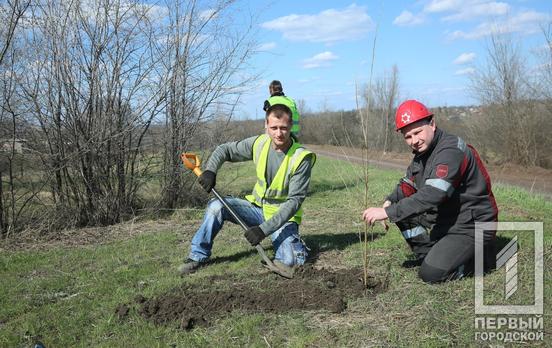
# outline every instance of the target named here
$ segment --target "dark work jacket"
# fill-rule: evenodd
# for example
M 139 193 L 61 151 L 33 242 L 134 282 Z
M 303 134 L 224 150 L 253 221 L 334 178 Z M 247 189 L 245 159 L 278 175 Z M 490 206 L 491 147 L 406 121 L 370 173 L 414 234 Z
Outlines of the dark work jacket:
M 411 180 L 416 188 L 405 192 L 404 187 L 400 183 L 387 199 L 393 203 L 385 209 L 390 221 L 397 222 L 416 216 L 424 214 L 426 219 L 435 227 L 448 231 L 453 227 L 460 230 L 473 230 L 474 222 L 493 222 L 498 220 L 498 209 L 491 188 L 490 178 L 476 150 L 458 137 L 437 128 L 435 132 L 434 138 L 427 151 L 421 154 L 416 154 L 406 171 L 406 178 Z

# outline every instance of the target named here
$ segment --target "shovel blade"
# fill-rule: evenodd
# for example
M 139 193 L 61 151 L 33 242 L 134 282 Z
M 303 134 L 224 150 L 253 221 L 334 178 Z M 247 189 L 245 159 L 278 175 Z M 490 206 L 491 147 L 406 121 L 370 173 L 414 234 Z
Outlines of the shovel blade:
M 267 256 L 264 250 L 260 244 L 257 244 L 255 247 L 263 260 L 263 266 L 275 273 L 276 273 L 287 279 L 291 279 L 293 278 L 294 274 L 293 270 L 286 270 L 276 266 Z

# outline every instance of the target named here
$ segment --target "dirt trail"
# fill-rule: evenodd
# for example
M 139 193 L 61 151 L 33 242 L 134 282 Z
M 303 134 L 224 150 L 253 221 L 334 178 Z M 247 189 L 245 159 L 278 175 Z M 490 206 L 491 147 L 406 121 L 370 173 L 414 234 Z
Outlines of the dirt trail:
M 493 183 L 498 183 L 516 186 L 520 187 L 532 193 L 540 195 L 548 200 L 552 200 L 552 170 L 536 167 L 525 167 L 509 164 L 499 166 L 486 164 L 487 168 L 491 177 Z M 362 149 L 323 145 L 306 145 L 312 150 L 319 155 L 339 159 L 346 160 L 357 163 L 366 163 L 378 167 L 386 169 L 395 169 L 404 171 L 410 162 L 412 156 L 407 153 L 391 153 L 383 154 L 380 152 L 369 152 L 367 161 Z

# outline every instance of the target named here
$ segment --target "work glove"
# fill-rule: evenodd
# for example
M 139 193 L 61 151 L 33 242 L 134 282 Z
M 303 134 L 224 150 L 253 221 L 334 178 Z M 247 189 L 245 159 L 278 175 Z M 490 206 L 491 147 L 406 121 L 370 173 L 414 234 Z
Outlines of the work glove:
M 244 234 L 246 238 L 250 243 L 252 246 L 256 246 L 258 244 L 266 237 L 264 233 L 260 227 L 258 226 L 254 226 L 247 229 Z
M 216 184 L 216 173 L 213 172 L 209 170 L 205 170 L 199 177 L 198 180 L 201 186 L 209 193 Z

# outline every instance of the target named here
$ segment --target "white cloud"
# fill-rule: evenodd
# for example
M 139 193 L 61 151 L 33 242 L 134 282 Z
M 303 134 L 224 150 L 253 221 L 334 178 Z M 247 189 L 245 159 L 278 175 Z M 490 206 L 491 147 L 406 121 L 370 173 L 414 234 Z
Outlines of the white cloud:
M 329 51 L 325 51 L 303 61 L 303 68 L 308 69 L 323 67 L 326 67 L 331 65 L 331 61 L 338 59 L 339 57 L 337 56 L 333 53 Z
M 461 39 L 476 40 L 493 34 L 510 33 L 532 34 L 540 31 L 540 25 L 552 21 L 552 15 L 546 12 L 538 12 L 534 10 L 516 8 L 516 2 L 512 2 L 488 0 L 425 0 L 425 5 L 422 11 L 427 14 L 438 14 L 442 22 L 476 21 L 478 22 L 476 26 L 470 29 L 466 29 L 456 30 L 446 36 L 451 40 Z
M 469 53 L 463 53 L 456 58 L 453 62 L 455 64 L 459 65 L 466 64 L 471 62 L 475 59 L 476 55 L 475 53 L 471 52 Z
M 488 36 L 494 33 L 498 34 L 511 33 L 515 32 L 525 34 L 532 34 L 540 31 L 540 25 L 551 20 L 552 20 L 552 15 L 534 11 L 525 11 L 511 17 L 497 21 L 491 22 L 484 22 L 480 24 L 474 29 L 467 32 L 458 30 L 449 35 L 449 39 L 479 39 L 483 37 Z
M 398 26 L 412 26 L 422 24 L 424 21 L 424 17 L 422 14 L 418 14 L 414 15 L 414 14 L 406 10 L 404 10 L 401 14 L 394 19 L 393 24 L 394 24 Z
M 469 32 L 465 32 L 461 30 L 457 30 L 453 32 L 449 35 L 449 40 L 464 39 L 473 40 L 481 38 L 492 34 L 493 33 L 498 33 L 502 32 L 496 27 L 493 27 L 490 23 L 483 23 L 473 30 Z
M 443 13 L 448 12 L 450 14 L 442 18 L 443 21 L 461 21 L 472 20 L 478 17 L 502 16 L 508 14 L 511 9 L 510 5 L 504 2 L 500 2 L 485 0 L 433 0 L 424 7 L 424 12 L 431 13 Z
M 266 51 L 273 50 L 277 46 L 275 42 L 267 42 L 262 44 L 261 43 L 258 47 L 258 50 L 261 51 Z
M 522 12 L 515 16 L 510 20 L 509 19 L 508 24 L 519 31 L 526 33 L 530 33 L 541 32 L 540 24 L 551 21 L 552 19 L 552 15 L 549 13 L 543 13 L 531 10 L 531 11 Z
M 477 17 L 481 17 L 500 16 L 508 14 L 510 10 L 510 6 L 508 4 L 500 2 L 488 2 L 490 3 L 473 4 L 470 6 L 465 7 L 461 9 L 456 13 L 442 18 L 443 21 L 464 21 L 473 19 Z
M 360 38 L 374 27 L 373 21 L 367 13 L 365 7 L 352 4 L 343 10 L 329 9 L 314 15 L 301 15 L 293 14 L 262 23 L 261 26 L 266 29 L 280 31 L 286 39 L 293 41 L 319 42 L 330 43 L 347 40 L 352 40 Z
M 461 8 L 463 4 L 471 2 L 470 1 L 456 0 L 433 0 L 424 7 L 424 11 L 432 13 L 442 12 L 449 11 L 453 11 Z
M 475 69 L 471 67 L 468 67 L 468 68 L 457 70 L 455 73 L 455 75 L 466 75 L 473 74 L 475 71 Z

